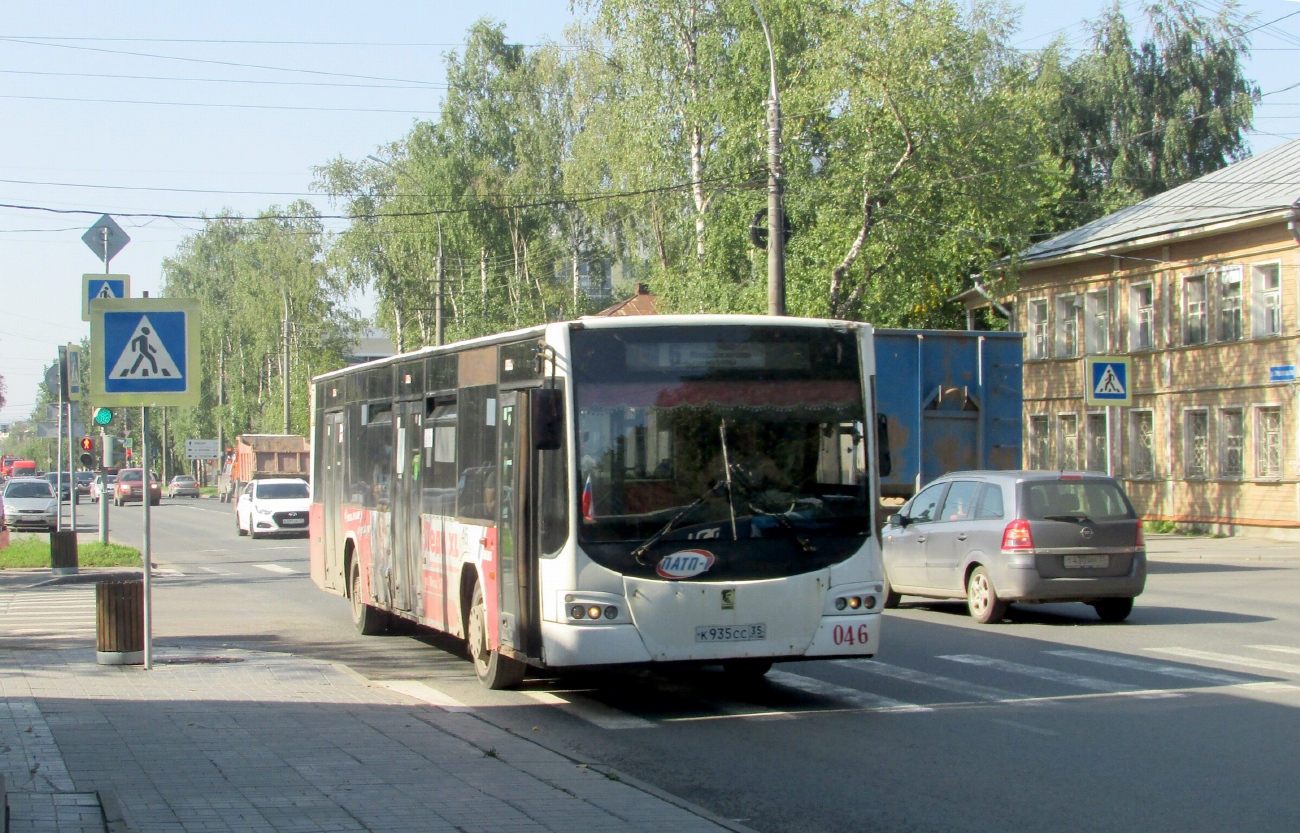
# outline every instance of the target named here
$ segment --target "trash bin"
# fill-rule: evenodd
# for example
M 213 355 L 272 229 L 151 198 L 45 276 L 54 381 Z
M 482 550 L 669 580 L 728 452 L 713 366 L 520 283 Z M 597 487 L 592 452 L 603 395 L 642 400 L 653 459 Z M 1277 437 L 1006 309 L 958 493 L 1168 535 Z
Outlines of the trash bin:
M 50 532 L 51 567 L 54 575 L 72 575 L 78 573 L 78 545 L 76 533 L 70 530 Z
M 144 592 L 143 579 L 121 581 L 101 582 L 96 584 L 96 627 L 97 647 L 96 660 L 98 664 L 115 665 L 142 665 L 144 661 Z

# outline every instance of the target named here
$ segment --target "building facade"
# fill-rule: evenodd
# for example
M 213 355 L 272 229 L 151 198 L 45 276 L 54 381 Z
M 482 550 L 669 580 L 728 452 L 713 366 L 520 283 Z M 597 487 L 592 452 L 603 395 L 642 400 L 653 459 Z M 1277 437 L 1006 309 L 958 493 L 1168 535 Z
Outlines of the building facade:
M 1294 141 L 1031 248 L 1021 255 L 1019 285 L 1011 310 L 1014 328 L 1025 332 L 1025 460 L 1030 467 L 1108 471 L 1119 477 L 1143 517 L 1229 534 L 1253 531 L 1284 537 L 1300 537 L 1300 406 L 1295 367 L 1300 363 L 1300 256 L 1293 205 L 1300 194 L 1300 141 Z M 1086 405 L 1085 356 L 1129 356 L 1131 407 L 1095 407 Z

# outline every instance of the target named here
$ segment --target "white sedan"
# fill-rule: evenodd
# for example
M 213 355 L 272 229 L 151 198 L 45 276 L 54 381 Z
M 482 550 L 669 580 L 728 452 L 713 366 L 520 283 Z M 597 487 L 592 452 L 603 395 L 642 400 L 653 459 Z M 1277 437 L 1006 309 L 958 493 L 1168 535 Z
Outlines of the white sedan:
M 310 498 L 309 486 L 303 480 L 286 478 L 258 480 L 249 483 L 241 490 L 235 509 L 238 535 L 250 535 L 254 539 L 267 535 L 277 535 L 286 534 L 307 535 Z

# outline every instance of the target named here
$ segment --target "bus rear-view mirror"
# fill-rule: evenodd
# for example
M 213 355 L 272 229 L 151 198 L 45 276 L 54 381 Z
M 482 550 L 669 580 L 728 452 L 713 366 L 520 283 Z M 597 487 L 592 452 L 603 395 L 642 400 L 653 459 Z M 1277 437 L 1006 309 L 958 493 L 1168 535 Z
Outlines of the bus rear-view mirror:
M 562 391 L 554 389 L 541 389 L 533 392 L 530 399 L 530 433 L 534 450 L 556 450 L 561 448 L 563 433 L 563 404 Z

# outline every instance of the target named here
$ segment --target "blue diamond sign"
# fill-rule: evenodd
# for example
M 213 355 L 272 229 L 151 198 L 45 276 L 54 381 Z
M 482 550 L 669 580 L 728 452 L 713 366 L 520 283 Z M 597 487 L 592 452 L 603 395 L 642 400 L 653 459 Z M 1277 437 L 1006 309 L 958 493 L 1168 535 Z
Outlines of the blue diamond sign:
M 97 300 L 91 303 L 92 394 L 96 405 L 108 406 L 198 405 L 200 393 L 199 364 L 199 301 L 169 298 L 143 299 Z
M 1086 404 L 1091 405 L 1116 405 L 1127 406 L 1132 404 L 1130 385 L 1130 357 L 1102 356 L 1087 356 L 1085 362 Z

